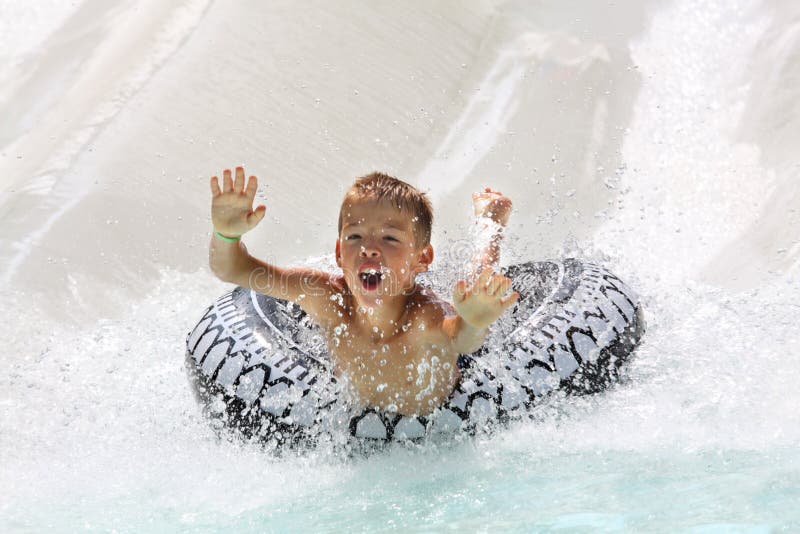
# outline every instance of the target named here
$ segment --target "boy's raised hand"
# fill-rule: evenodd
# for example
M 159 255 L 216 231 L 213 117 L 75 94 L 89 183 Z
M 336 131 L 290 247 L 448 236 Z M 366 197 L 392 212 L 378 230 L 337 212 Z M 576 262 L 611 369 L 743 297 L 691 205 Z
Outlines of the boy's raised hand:
M 472 193 L 473 204 L 475 216 L 480 218 L 483 217 L 491 219 L 496 223 L 502 226 L 506 226 L 512 210 L 512 203 L 511 199 L 500 192 L 488 188 L 481 192 Z
M 507 292 L 511 286 L 511 279 L 496 273 L 489 267 L 485 267 L 469 288 L 465 280 L 458 281 L 455 286 L 453 298 L 454 306 L 459 316 L 472 327 L 480 329 L 486 328 L 499 318 L 505 310 L 512 306 L 520 296 L 516 291 L 506 296 Z
M 223 186 L 221 190 L 217 176 L 213 176 L 210 181 L 212 196 L 212 222 L 214 230 L 227 237 L 239 237 L 256 226 L 263 219 L 266 209 L 265 205 L 260 205 L 253 210 L 253 202 L 258 185 L 256 176 L 250 176 L 245 187 L 245 175 L 243 167 L 237 167 L 235 173 L 235 180 L 232 179 L 231 171 L 227 169 L 223 171 Z

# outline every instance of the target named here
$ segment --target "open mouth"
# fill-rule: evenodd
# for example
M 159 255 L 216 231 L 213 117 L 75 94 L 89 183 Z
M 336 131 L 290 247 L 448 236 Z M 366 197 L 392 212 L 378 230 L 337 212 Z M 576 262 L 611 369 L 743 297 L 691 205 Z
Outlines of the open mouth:
M 379 286 L 383 276 L 381 273 L 374 269 L 370 269 L 370 270 L 359 273 L 359 278 L 361 282 L 364 289 L 368 291 L 373 291 Z

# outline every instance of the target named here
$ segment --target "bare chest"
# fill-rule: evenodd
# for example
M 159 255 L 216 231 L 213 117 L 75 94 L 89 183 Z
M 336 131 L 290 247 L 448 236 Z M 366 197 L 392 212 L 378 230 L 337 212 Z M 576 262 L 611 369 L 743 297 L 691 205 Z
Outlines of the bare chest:
M 344 377 L 363 403 L 388 411 L 396 411 L 403 414 L 428 413 L 437 407 L 448 397 L 458 378 L 456 363 L 457 355 L 444 344 L 431 339 L 422 333 L 409 328 L 388 340 L 368 338 L 344 332 L 334 338 L 330 346 L 337 374 Z

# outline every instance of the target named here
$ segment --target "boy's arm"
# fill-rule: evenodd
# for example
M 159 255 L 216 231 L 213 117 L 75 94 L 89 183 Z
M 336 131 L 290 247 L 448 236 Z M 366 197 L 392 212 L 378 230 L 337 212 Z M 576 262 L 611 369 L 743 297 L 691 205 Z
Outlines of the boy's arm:
M 473 193 L 472 197 L 476 223 L 479 227 L 481 235 L 478 237 L 482 240 L 489 238 L 473 259 L 471 267 L 472 271 L 468 278 L 473 279 L 486 267 L 494 268 L 500 260 L 500 245 L 505 227 L 508 222 L 512 209 L 512 203 L 510 199 L 499 192 L 487 188 L 482 192 Z
M 238 166 L 234 182 L 228 169 L 224 171 L 222 190 L 215 175 L 211 180 L 212 204 L 212 222 L 215 232 L 211 239 L 209 251 L 209 262 L 211 270 L 223 281 L 250 288 L 269 296 L 295 302 L 308 313 L 315 322 L 324 326 L 338 317 L 334 302 L 329 296 L 341 289 L 334 278 L 323 272 L 305 268 L 281 268 L 253 258 L 240 240 L 242 235 L 253 228 L 263 219 L 266 208 L 261 204 L 253 211 L 252 206 L 257 186 L 256 176 L 250 177 L 245 188 L 244 169 Z
M 511 280 L 504 276 L 494 273 L 494 267 L 498 264 L 503 230 L 508 221 L 512 205 L 511 200 L 500 193 L 488 188 L 483 192 L 473 194 L 473 201 L 477 223 L 491 231 L 488 241 L 473 260 L 467 280 L 463 279 L 458 281 L 454 289 L 453 302 L 457 315 L 445 318 L 443 327 L 458 353 L 471 353 L 480 348 L 484 342 L 490 325 L 499 318 L 502 313 L 516 302 L 519 296 L 517 291 L 505 296 L 511 286 Z M 468 280 L 473 281 L 468 286 Z

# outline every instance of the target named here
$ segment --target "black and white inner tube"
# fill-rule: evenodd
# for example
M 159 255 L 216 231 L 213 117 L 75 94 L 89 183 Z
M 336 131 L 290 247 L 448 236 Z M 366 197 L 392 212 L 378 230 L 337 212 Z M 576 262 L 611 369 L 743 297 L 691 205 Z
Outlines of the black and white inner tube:
M 239 287 L 215 300 L 187 337 L 186 367 L 194 390 L 205 411 L 220 429 L 232 429 L 246 437 L 281 443 L 312 442 L 321 435 L 347 431 L 352 437 L 370 440 L 405 440 L 458 432 L 473 432 L 489 421 L 504 421 L 525 415 L 526 410 L 555 390 L 574 394 L 597 393 L 618 381 L 620 370 L 642 338 L 645 326 L 638 297 L 627 285 L 603 267 L 573 259 L 558 261 L 529 262 L 504 269 L 521 298 L 506 318 L 496 324 L 487 345 L 474 354 L 458 358 L 462 377 L 447 402 L 428 416 L 408 416 L 371 409 L 355 409 L 345 399 L 334 375 L 323 336 L 297 305 Z

